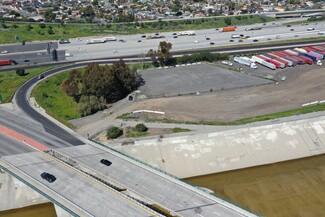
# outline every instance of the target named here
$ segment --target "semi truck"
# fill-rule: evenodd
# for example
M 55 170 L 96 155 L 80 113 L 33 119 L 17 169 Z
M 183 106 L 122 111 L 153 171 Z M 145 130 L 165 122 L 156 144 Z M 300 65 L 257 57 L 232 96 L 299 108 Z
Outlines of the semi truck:
M 106 42 L 110 41 L 114 41 L 118 40 L 114 37 L 107 37 L 105 38 Z
M 234 61 L 241 64 L 248 66 L 251 68 L 252 68 L 256 69 L 257 67 L 257 65 L 252 61 L 244 58 L 238 57 L 234 57 Z
M 252 57 L 251 59 L 264 66 L 274 70 L 276 67 L 275 65 L 264 60 L 256 56 L 252 56 Z
M 106 41 L 106 39 L 104 38 L 99 38 L 97 39 L 90 39 L 86 41 L 86 44 L 90 44 L 105 43 Z
M 14 62 L 12 60 L 0 60 L 0 66 L 10 65 Z
M 177 34 L 179 36 L 191 36 L 196 34 L 195 31 L 182 31 Z
M 225 27 L 217 29 L 220 31 L 218 32 L 224 32 L 235 31 L 237 27 L 233 26 L 231 27 Z

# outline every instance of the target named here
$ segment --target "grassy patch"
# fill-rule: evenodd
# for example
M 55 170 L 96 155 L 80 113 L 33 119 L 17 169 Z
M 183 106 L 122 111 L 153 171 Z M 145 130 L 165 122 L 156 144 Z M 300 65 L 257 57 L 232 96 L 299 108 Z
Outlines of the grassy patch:
M 47 78 L 42 82 L 36 86 L 32 93 L 39 105 L 44 108 L 47 112 L 49 114 L 60 121 L 69 126 L 67 120 L 75 119 L 80 117 L 79 109 L 79 105 L 70 97 L 65 94 L 61 89 L 61 84 L 63 80 L 67 79 L 68 75 L 68 71 L 55 75 Z
M 29 24 L 30 28 L 27 28 L 28 24 L 6 24 L 8 28 L 0 28 L 0 33 L 6 35 L 6 37 L 0 37 L 0 44 L 7 43 L 12 43 L 17 42 L 14 36 L 19 35 L 19 42 L 24 41 L 47 40 L 57 40 L 61 38 L 72 38 L 92 36 L 97 35 L 120 34 L 130 34 L 151 33 L 159 31 L 179 31 L 192 29 L 193 30 L 213 28 L 217 28 L 226 26 L 224 18 L 201 18 L 203 19 L 187 20 L 165 21 L 155 22 L 141 23 L 141 28 L 136 28 L 136 23 L 114 24 L 110 24 L 106 26 L 88 25 L 79 25 L 73 24 L 69 25 L 51 24 L 52 25 L 46 24 L 46 28 L 42 28 L 37 24 Z M 241 18 L 230 17 L 231 21 L 231 25 L 244 25 L 267 22 L 275 20 L 274 18 L 264 17 L 257 15 L 250 15 L 246 16 L 241 16 Z M 48 34 L 49 26 L 51 26 L 54 34 Z
M 173 134 L 174 133 L 187 132 L 192 131 L 189 129 L 176 127 L 172 129 Z
M 143 137 L 148 135 L 150 133 L 146 132 L 140 132 L 133 130 L 129 130 L 131 131 L 127 131 L 125 135 L 125 137 L 130 138 Z
M 2 103 L 6 103 L 10 102 L 11 98 L 19 87 L 25 82 L 33 77 L 46 71 L 52 68 L 54 68 L 52 65 L 51 67 L 47 67 L 34 69 L 27 69 L 25 72 L 26 75 L 22 76 L 18 76 L 15 71 L 1 72 L 0 75 L 0 95 L 2 98 Z

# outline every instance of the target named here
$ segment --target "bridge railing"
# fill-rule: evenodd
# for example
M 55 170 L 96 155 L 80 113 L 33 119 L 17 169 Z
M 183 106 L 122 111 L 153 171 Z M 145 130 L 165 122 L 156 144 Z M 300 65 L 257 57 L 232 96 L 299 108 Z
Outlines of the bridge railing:
M 14 173 L 0 164 L 0 168 L 1 168 L 6 172 L 28 186 L 29 187 L 39 193 L 45 197 L 53 203 L 58 205 L 67 212 L 73 216 L 79 217 L 78 216 L 80 215 L 78 215 L 73 211 L 61 203 L 57 200 L 51 197 L 42 191 Z M 69 204 L 73 206 L 79 210 L 83 213 L 88 216 L 95 217 L 95 216 L 91 214 L 66 198 L 43 184 L 31 176 L 24 172 L 20 170 L 16 167 L 7 161 L 6 162 L 4 159 L 0 159 L 11 167 L 17 170 L 21 173 L 25 175 L 27 177 L 32 180 L 39 185 L 45 188 L 49 191 Z
M 246 208 L 243 207 L 233 202 L 221 197 L 217 194 L 205 191 L 197 185 L 190 183 L 179 178 L 165 171 L 160 169 L 140 160 L 126 154 L 118 150 L 116 150 L 101 143 L 92 139 L 95 136 L 91 136 L 93 137 L 88 139 L 94 143 L 95 143 L 100 146 L 111 151 L 116 154 L 123 156 L 126 160 L 130 161 L 131 160 L 137 163 L 137 165 L 145 169 L 150 169 L 151 172 L 153 172 L 158 175 L 162 176 L 175 183 L 187 189 L 190 189 L 207 198 L 213 201 L 217 201 L 219 203 L 232 210 L 234 210 L 244 215 L 245 216 L 251 216 L 253 217 L 262 215 L 255 213 L 253 213 Z

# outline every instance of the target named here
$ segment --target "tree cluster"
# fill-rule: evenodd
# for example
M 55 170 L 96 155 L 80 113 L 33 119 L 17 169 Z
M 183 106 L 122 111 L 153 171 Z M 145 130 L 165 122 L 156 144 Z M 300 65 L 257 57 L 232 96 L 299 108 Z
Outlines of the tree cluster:
M 62 90 L 69 96 L 74 98 L 76 102 L 80 103 L 80 111 L 83 116 L 89 115 L 106 108 L 106 103 L 113 103 L 127 96 L 131 92 L 137 89 L 140 83 L 140 78 L 135 70 L 131 70 L 124 62 L 123 60 L 119 60 L 111 66 L 108 65 L 100 66 L 96 63 L 88 64 L 83 73 L 75 69 L 70 71 L 68 77 L 61 85 Z
M 155 52 L 152 48 L 148 51 L 148 55 L 151 59 L 153 62 L 153 64 L 157 66 L 160 62 L 160 65 L 170 65 L 173 59 L 171 52 L 170 52 L 172 48 L 172 44 L 170 42 L 162 41 L 159 44 L 158 50 L 156 51 Z
M 228 60 L 229 58 L 229 54 L 223 53 L 214 53 L 206 52 L 203 52 L 199 53 L 195 53 L 191 55 L 184 55 L 180 57 L 176 58 L 177 65 L 178 64 L 183 64 L 199 62 L 203 61 L 210 62 L 218 61 L 223 60 Z

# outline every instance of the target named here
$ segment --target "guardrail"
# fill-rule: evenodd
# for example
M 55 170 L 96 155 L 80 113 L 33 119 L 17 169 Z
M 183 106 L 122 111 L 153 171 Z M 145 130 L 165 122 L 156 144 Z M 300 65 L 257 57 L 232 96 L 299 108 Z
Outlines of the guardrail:
M 0 167 L 5 171 L 25 184 L 42 195 L 48 199 L 52 202 L 58 205 L 70 214 L 77 217 L 80 216 L 74 212 L 70 209 L 58 201 L 48 195 L 22 178 L 0 164 Z M 95 216 L 91 214 L 66 198 L 48 187 L 43 184 L 31 176 L 21 170 L 20 170 L 9 162 L 3 159 L 0 159 L 11 167 L 23 174 L 27 177 L 32 180 L 39 185 L 45 188 L 49 191 L 54 194 L 58 197 L 62 199 L 69 204 L 73 206 L 88 216 L 95 217 Z
M 195 192 L 202 196 L 207 198 L 220 204 L 221 204 L 229 209 L 237 212 L 245 216 L 250 217 L 261 216 L 257 214 L 255 214 L 236 204 L 228 200 L 226 200 L 213 193 L 208 193 L 197 186 L 195 185 L 182 180 L 175 176 L 169 173 L 144 162 L 121 152 L 96 141 L 91 139 L 88 139 L 92 142 L 98 145 L 103 149 L 109 150 L 110 153 L 114 154 L 114 155 L 130 162 L 136 165 L 153 173 L 169 180 L 174 183 L 187 189 Z

